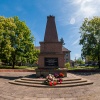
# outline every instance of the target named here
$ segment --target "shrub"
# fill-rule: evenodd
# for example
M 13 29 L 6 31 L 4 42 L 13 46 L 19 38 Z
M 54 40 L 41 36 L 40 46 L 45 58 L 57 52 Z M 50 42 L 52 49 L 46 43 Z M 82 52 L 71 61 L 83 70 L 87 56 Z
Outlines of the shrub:
M 68 68 L 70 67 L 70 63 L 68 61 L 66 64 L 65 62 L 65 67 Z

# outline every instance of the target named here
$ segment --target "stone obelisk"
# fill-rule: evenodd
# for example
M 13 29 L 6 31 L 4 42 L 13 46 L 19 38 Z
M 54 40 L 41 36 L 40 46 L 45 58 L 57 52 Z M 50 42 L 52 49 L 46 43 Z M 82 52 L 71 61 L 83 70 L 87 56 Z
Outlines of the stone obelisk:
M 39 76 L 45 76 L 49 74 L 59 73 L 60 71 L 65 74 L 66 74 L 65 71 L 66 70 L 57 70 L 61 68 L 63 69 L 64 67 L 64 55 L 62 51 L 62 43 L 58 41 L 58 37 L 55 21 L 55 17 L 50 15 L 51 16 L 47 16 L 47 21 L 45 33 L 44 40 L 43 42 L 40 42 L 40 51 L 39 60 L 38 62 L 39 66 L 37 70 L 36 71 L 36 75 Z

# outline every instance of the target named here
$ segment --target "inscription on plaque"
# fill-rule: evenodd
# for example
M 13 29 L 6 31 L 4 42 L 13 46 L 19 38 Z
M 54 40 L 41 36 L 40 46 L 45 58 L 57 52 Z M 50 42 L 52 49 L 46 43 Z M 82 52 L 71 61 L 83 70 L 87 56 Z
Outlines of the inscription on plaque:
M 45 64 L 45 66 L 58 66 L 58 58 L 44 58 Z

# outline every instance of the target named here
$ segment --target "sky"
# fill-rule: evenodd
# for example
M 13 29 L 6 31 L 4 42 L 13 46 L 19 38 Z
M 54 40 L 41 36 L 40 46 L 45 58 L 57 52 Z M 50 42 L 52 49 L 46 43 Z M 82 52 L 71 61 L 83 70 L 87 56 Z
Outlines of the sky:
M 34 42 L 35 46 L 39 46 L 39 42 L 44 40 L 44 36 L 46 25 L 47 20 L 47 16 L 51 15 L 55 16 L 55 19 L 57 30 L 59 41 L 62 37 L 64 40 L 65 44 L 64 46 L 71 51 L 71 59 L 74 60 L 80 57 L 81 57 L 81 51 L 82 47 L 83 46 L 79 45 L 80 36 L 79 29 L 81 26 L 84 19 L 85 18 L 93 18 L 93 16 L 100 16 L 100 0 L 0 0 L 0 16 L 10 17 L 17 16 L 18 16 L 21 21 L 25 21 L 26 25 L 28 26 L 31 31 L 32 35 L 35 37 L 35 41 Z

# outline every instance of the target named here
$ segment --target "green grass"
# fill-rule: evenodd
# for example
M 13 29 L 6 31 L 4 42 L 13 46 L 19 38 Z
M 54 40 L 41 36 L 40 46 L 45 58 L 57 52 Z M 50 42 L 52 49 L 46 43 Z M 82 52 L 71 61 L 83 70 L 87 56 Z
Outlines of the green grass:
M 97 66 L 86 66 L 88 67 L 82 66 L 77 66 L 73 67 L 68 67 L 68 70 L 86 70 L 99 69 L 99 67 Z M 15 69 L 23 69 L 34 70 L 38 67 L 34 67 L 24 66 L 15 66 L 14 70 Z M 12 66 L 10 66 L 0 65 L 0 69 L 12 69 Z
M 99 69 L 99 67 L 97 66 L 86 66 L 88 67 L 84 66 L 77 66 L 73 67 L 69 67 L 68 70 L 88 70 Z
M 15 69 L 24 69 L 33 70 L 37 68 L 38 67 L 34 67 L 24 66 L 15 66 L 14 70 Z M 5 66 L 0 65 L 0 69 L 12 69 L 12 66 L 7 66 L 3 65 Z

